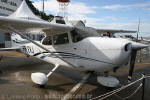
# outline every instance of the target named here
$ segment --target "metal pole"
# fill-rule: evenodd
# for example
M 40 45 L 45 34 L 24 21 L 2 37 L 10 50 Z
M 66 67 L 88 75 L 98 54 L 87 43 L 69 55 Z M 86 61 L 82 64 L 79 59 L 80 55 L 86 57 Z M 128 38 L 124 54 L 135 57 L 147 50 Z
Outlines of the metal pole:
M 141 23 L 139 18 L 139 21 L 137 33 L 137 41 L 138 41 L 140 28 L 140 23 Z
M 43 15 L 44 13 L 44 0 L 43 1 Z
M 146 78 L 144 77 L 142 83 L 142 100 L 144 100 L 145 88 L 145 82 Z M 145 74 L 143 75 L 145 76 Z

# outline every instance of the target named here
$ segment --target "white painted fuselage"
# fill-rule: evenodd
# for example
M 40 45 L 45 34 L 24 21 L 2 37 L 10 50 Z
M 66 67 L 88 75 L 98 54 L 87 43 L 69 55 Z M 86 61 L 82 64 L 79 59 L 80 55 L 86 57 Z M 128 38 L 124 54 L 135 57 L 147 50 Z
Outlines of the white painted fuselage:
M 90 71 L 103 72 L 112 70 L 113 68 L 120 67 L 128 63 L 130 56 L 131 49 L 129 45 L 131 43 L 128 40 L 119 38 L 111 38 L 93 37 L 89 37 L 84 39 L 83 40 L 76 43 L 70 42 L 68 44 L 58 45 L 43 45 L 41 42 L 40 44 L 51 51 L 57 54 L 68 61 L 72 64 L 76 66 L 76 68 L 77 68 L 84 71 Z M 58 64 L 62 66 L 71 67 L 73 67 L 51 54 L 46 52 L 37 46 L 32 43 L 28 43 L 27 45 L 26 43 L 21 51 L 31 56 L 34 56 L 47 62 L 54 64 Z

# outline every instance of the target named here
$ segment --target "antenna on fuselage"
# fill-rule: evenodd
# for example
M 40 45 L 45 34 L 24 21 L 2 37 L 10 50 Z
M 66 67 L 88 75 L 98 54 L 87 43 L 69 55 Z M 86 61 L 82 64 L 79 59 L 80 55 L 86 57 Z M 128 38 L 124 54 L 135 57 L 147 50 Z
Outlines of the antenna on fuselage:
M 45 11 L 45 5 L 44 0 L 43 0 L 42 5 L 43 15 Z

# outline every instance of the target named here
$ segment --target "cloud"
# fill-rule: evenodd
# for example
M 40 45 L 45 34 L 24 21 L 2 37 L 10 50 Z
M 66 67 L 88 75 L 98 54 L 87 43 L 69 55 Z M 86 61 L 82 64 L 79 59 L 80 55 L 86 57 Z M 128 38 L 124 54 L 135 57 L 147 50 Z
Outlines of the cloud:
M 150 2 L 147 2 L 143 3 L 135 4 L 123 5 L 119 4 L 113 5 L 107 5 L 100 8 L 106 9 L 115 10 L 122 9 L 126 9 L 137 8 L 146 7 L 150 6 Z
M 81 20 L 85 22 L 86 22 L 86 26 L 95 27 L 95 28 L 99 27 L 102 23 L 106 23 L 110 22 L 118 20 L 117 19 L 117 18 L 113 16 L 107 16 L 95 18 L 91 17 L 93 18 L 85 16 L 74 17 L 76 16 L 69 16 L 68 19 L 71 20 Z M 101 23 L 101 24 L 100 25 L 100 23 Z
M 88 25 L 92 25 L 93 22 L 94 24 L 97 23 L 104 22 L 110 20 L 108 21 L 115 20 L 116 20 L 116 18 L 112 16 L 107 16 L 103 17 L 95 18 L 88 17 L 88 14 L 96 14 L 95 8 L 96 9 L 100 8 L 96 6 L 89 6 L 82 2 L 73 2 L 69 4 L 68 9 L 68 14 L 69 12 L 68 18 L 71 20 L 86 20 L 87 24 Z M 59 5 L 57 1 L 55 0 L 48 0 L 46 1 L 45 2 L 45 8 L 46 12 L 51 12 L 49 13 L 56 14 L 58 11 Z M 40 10 L 42 10 L 42 1 L 34 1 L 33 5 Z
M 84 14 L 82 15 L 87 14 L 92 14 L 96 13 L 94 9 L 97 7 L 90 7 L 87 5 L 83 3 L 79 2 L 73 2 L 75 3 L 71 3 L 69 6 L 69 13 L 74 14 L 75 13 L 80 14 Z
M 150 8 L 146 8 L 144 9 L 150 11 Z
M 48 11 L 46 10 L 53 12 L 53 13 L 57 13 L 58 11 L 58 2 L 57 4 L 56 0 L 49 0 L 45 1 L 45 10 Z M 33 5 L 38 9 L 41 11 L 42 11 L 42 0 L 38 1 L 34 1 Z
M 68 16 L 69 20 L 86 20 L 88 24 L 89 23 L 95 23 L 100 21 L 104 21 L 108 19 L 110 19 L 110 17 L 100 18 L 90 18 L 89 19 L 88 14 L 94 14 L 97 12 L 94 10 L 99 8 L 96 6 L 89 6 L 82 2 L 71 2 L 68 7 Z M 49 0 L 45 1 L 45 11 L 52 14 L 56 15 L 57 14 L 59 10 L 57 9 L 59 9 L 59 5 L 57 1 L 58 0 Z M 39 1 L 34 1 L 33 5 L 37 8 L 42 11 L 42 2 L 41 0 Z
M 94 9 L 99 8 L 95 6 L 93 6 L 91 7 L 85 4 L 86 3 L 78 2 L 72 2 L 74 3 L 70 3 L 68 7 L 68 11 L 69 15 L 81 16 L 89 14 L 93 14 L 96 13 Z M 57 14 L 59 10 L 57 9 L 59 9 L 59 5 L 57 1 L 55 0 L 48 0 L 46 1 L 45 2 L 45 7 L 46 11 L 49 11 L 54 14 Z M 40 10 L 42 10 L 42 1 L 35 1 L 33 4 L 34 6 Z
M 142 7 L 146 9 L 146 10 L 150 10 L 150 8 L 146 8 L 146 7 L 150 6 L 150 2 L 140 3 L 141 4 L 124 5 L 119 4 L 113 5 L 108 5 L 101 7 L 94 6 L 90 6 L 85 3 L 81 2 L 76 2 L 72 1 L 69 5 L 68 13 L 69 12 L 68 18 L 72 20 L 86 20 L 86 25 L 89 26 L 97 28 L 106 29 L 124 29 L 137 30 L 138 21 L 133 21 L 133 23 L 128 22 L 124 23 L 113 23 L 118 20 L 118 16 L 108 16 L 93 18 L 95 17 L 89 17 L 90 14 L 95 14 L 96 16 L 96 10 L 100 8 L 103 9 L 107 9 L 114 10 L 123 9 L 140 8 Z M 59 6 L 57 1 L 55 0 L 48 0 L 46 1 L 45 2 L 45 8 L 46 12 L 53 14 L 57 14 Z M 140 32 L 143 33 L 149 33 L 150 31 L 150 24 L 148 23 L 143 23 L 142 25 L 141 23 Z M 39 1 L 34 1 L 34 6 L 40 10 L 42 10 L 42 2 L 38 0 Z
M 99 24 L 100 23 L 105 23 L 109 21 L 111 22 L 112 21 L 116 21 L 118 19 L 116 17 L 112 16 L 104 16 L 106 17 L 93 18 L 91 18 L 87 17 L 86 19 L 87 25 L 91 26 L 95 26 Z

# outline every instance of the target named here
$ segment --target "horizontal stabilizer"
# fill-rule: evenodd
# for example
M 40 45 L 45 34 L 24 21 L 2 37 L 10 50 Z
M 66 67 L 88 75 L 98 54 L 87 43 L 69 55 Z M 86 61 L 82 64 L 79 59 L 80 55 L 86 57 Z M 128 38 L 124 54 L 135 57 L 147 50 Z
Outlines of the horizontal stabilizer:
M 0 51 L 17 51 L 22 49 L 22 47 L 14 47 L 10 48 L 0 48 Z
M 101 34 L 104 34 L 109 32 L 110 33 L 114 33 L 112 34 L 119 33 L 136 33 L 138 31 L 130 30 L 123 30 L 111 29 L 97 29 L 97 32 Z

